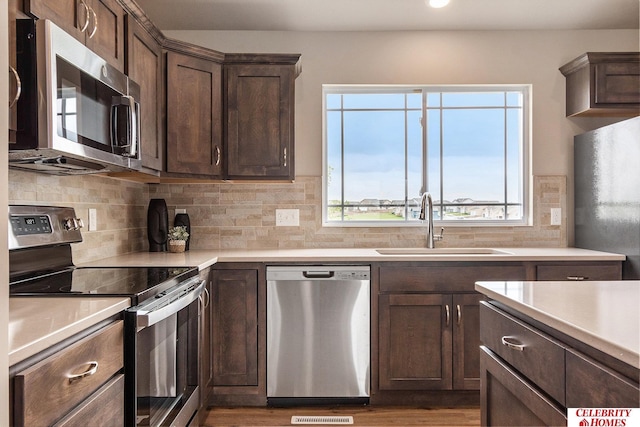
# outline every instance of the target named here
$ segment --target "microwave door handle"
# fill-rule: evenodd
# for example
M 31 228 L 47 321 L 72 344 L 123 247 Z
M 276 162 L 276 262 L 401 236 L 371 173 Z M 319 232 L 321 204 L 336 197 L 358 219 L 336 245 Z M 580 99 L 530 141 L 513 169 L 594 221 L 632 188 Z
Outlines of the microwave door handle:
M 122 102 L 118 101 L 119 97 L 114 96 L 112 100 L 111 112 L 110 116 L 111 130 L 111 140 L 112 152 L 115 152 L 116 147 L 118 147 L 119 123 L 117 111 L 119 106 Z
M 137 157 L 140 137 L 140 107 L 139 103 L 135 101 L 134 97 L 129 96 L 131 102 L 131 106 L 129 109 L 130 115 L 129 113 L 130 127 L 131 131 L 129 137 L 130 135 L 130 142 L 129 157 Z
M 139 126 L 139 115 L 132 110 L 137 107 L 134 99 L 130 96 L 115 96 L 112 98 L 111 117 L 111 139 L 112 151 L 115 152 L 115 148 L 127 148 L 127 157 L 135 157 L 137 153 L 137 140 L 134 135 L 138 132 Z M 120 129 L 122 125 L 119 120 L 120 116 L 118 113 L 118 108 L 127 108 L 127 120 L 124 128 L 126 132 L 125 144 L 119 144 L 118 138 Z
M 198 299 L 203 292 L 207 280 L 202 280 L 199 285 L 188 294 L 176 300 L 168 305 L 153 311 L 140 311 L 136 312 L 137 324 L 137 328 L 140 329 L 147 327 L 164 320 L 183 309 Z

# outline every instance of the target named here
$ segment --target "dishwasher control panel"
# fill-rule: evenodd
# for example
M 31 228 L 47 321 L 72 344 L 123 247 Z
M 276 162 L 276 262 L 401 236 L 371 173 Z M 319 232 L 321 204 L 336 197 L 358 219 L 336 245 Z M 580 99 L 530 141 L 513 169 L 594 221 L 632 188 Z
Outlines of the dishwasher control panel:
M 370 271 L 365 271 L 349 270 L 347 271 L 335 271 L 334 275 L 336 279 L 341 280 L 370 280 Z

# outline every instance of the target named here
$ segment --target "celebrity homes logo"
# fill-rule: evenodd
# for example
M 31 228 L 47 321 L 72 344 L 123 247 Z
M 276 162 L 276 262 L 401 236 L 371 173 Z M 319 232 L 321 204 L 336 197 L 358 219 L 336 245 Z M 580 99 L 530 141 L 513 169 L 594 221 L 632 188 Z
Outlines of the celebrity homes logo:
M 567 413 L 568 419 L 568 427 L 631 427 L 640 426 L 640 408 L 569 408 Z

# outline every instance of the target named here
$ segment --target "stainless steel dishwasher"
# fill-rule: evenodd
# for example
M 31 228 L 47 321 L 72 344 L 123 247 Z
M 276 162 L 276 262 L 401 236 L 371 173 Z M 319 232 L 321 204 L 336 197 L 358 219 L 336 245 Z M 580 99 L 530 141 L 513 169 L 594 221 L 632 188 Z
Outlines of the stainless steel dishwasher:
M 370 388 L 370 266 L 268 266 L 267 271 L 267 390 L 268 403 L 273 406 L 318 403 L 368 403 Z

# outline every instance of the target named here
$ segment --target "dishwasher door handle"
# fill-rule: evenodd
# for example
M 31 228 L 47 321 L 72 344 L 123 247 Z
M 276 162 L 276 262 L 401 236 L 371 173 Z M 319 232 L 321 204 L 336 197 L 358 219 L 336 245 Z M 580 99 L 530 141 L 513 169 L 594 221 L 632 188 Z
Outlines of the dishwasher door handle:
M 303 271 L 302 273 L 305 278 L 312 279 L 326 279 L 333 278 L 336 272 L 332 271 Z

